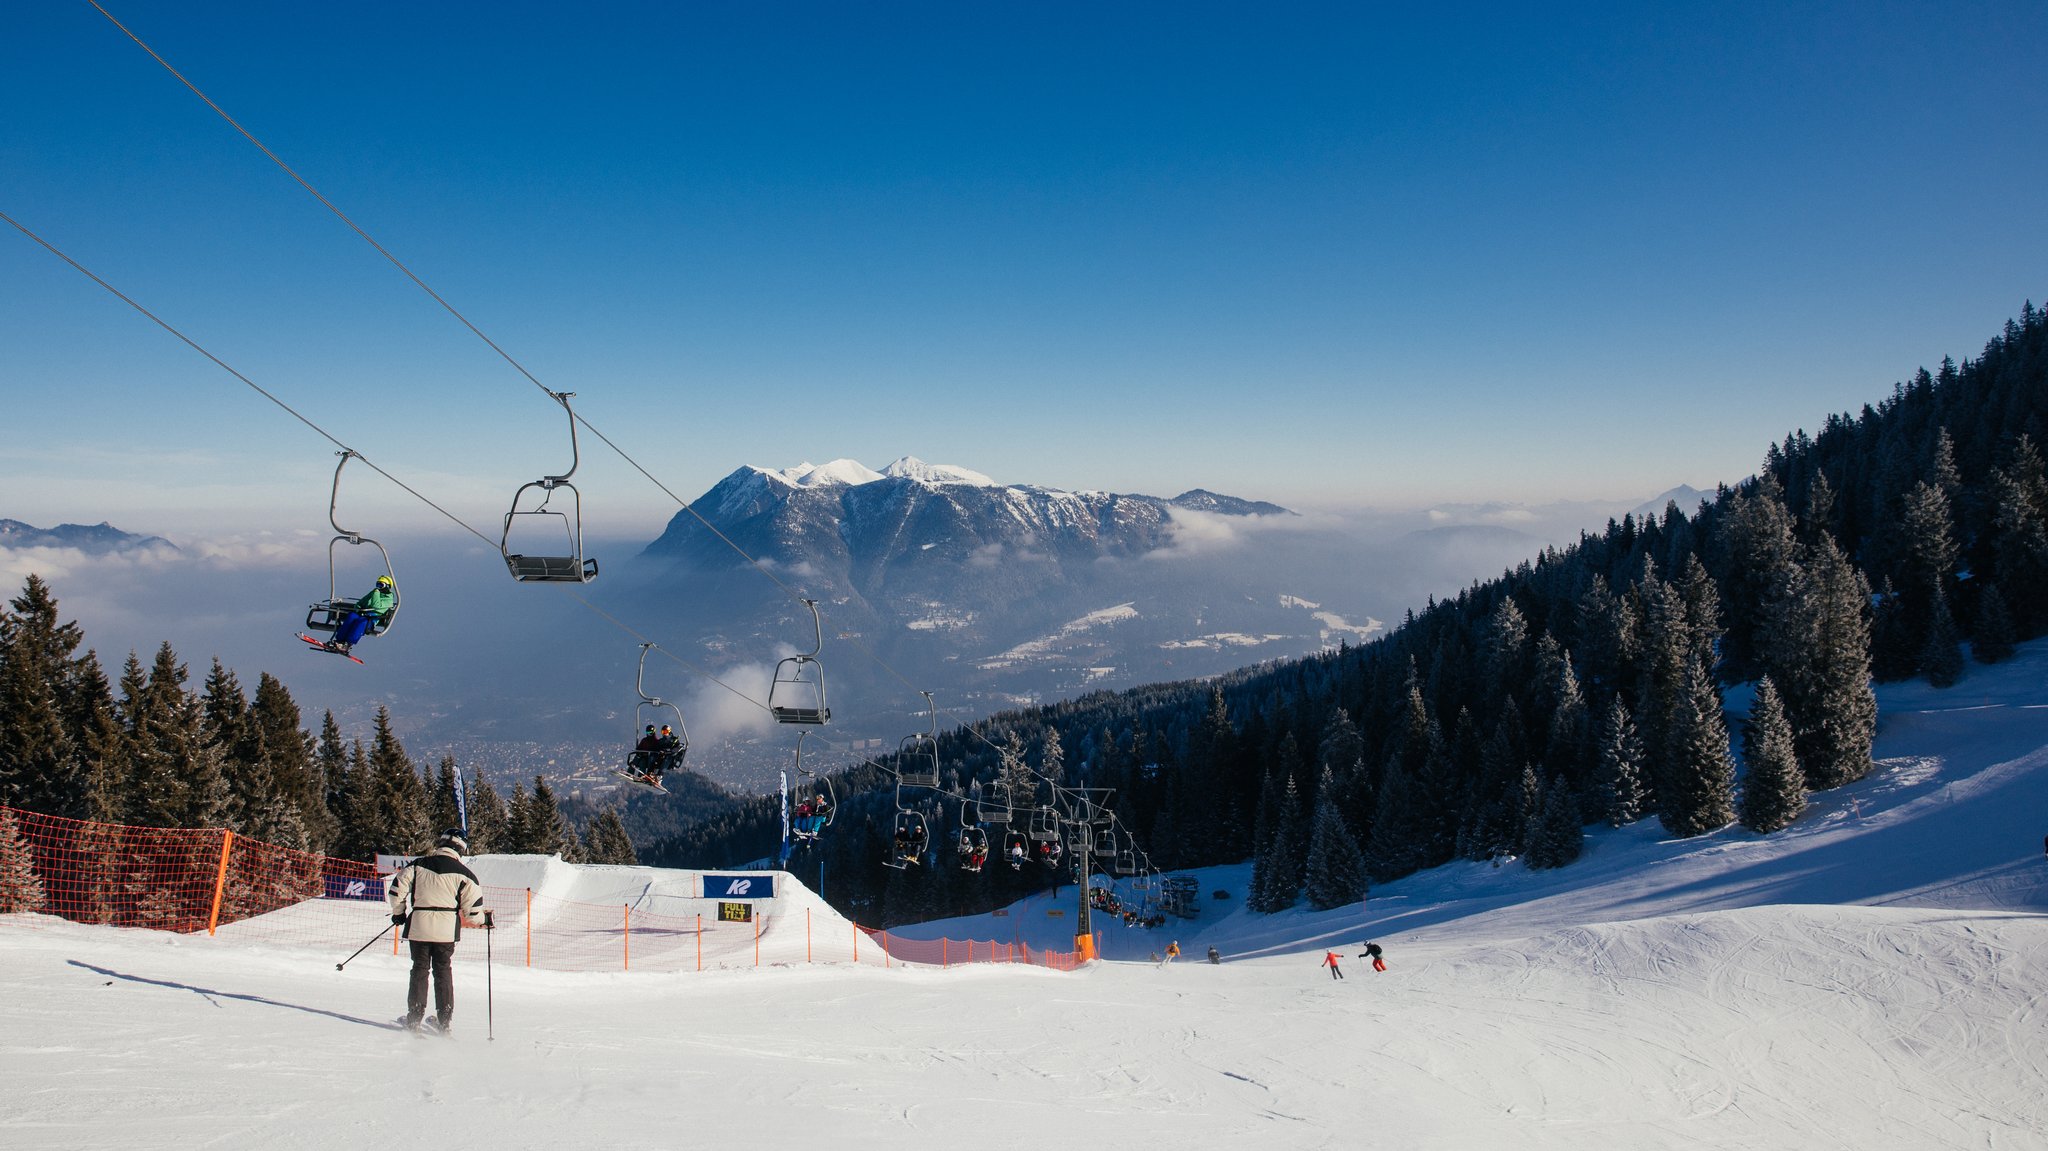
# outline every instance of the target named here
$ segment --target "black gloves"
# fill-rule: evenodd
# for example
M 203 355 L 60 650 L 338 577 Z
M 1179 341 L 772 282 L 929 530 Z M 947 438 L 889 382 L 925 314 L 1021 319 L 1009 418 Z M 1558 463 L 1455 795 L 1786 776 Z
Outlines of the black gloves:
M 393 913 L 391 917 L 392 924 L 401 926 L 407 923 L 408 915 L 401 913 Z

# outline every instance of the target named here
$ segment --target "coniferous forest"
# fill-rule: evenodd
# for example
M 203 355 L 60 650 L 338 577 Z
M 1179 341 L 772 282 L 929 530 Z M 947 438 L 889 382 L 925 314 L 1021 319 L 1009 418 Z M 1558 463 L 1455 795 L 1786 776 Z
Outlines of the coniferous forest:
M 376 715 L 371 742 L 343 738 L 331 712 L 324 715 L 317 737 L 303 730 L 300 709 L 282 683 L 264 672 L 252 697 L 217 660 L 196 690 L 176 653 L 165 643 L 147 667 L 131 652 L 116 683 L 111 685 L 77 623 L 59 623 L 58 602 L 48 585 L 34 575 L 0 614 L 0 804 L 67 818 L 149 827 L 219 828 L 281 846 L 368 862 L 377 852 L 408 853 L 426 850 L 440 829 L 458 825 L 456 764 L 447 757 L 429 771 L 408 757 L 383 707 Z M 503 797 L 484 779 L 470 784 L 466 796 L 471 851 L 554 852 L 593 862 L 633 862 L 633 846 L 616 812 L 594 813 L 580 837 L 567 821 L 546 781 L 536 776 L 531 792 L 519 782 Z
M 1672 836 L 1696 836 L 1737 822 L 1764 833 L 1798 820 L 1809 792 L 1842 786 L 1869 773 L 1876 714 L 1871 682 L 1922 676 L 1942 687 L 2048 629 L 2048 317 L 2028 303 L 1977 358 L 1918 373 L 1881 400 L 1770 445 L 1757 475 L 1692 508 L 1616 522 L 1416 611 L 1380 640 L 1204 681 L 1155 685 L 1002 714 L 938 738 L 944 791 L 958 795 L 1007 777 L 1024 805 L 1037 779 L 1116 791 L 1112 807 L 1157 869 L 1254 860 L 1250 906 L 1331 908 L 1363 898 L 1372 884 L 1450 861 L 1518 858 L 1537 868 L 1569 866 L 1589 825 L 1653 818 Z M 424 771 L 409 759 L 380 711 L 369 746 L 342 738 L 330 713 L 311 735 L 284 686 L 264 674 L 253 698 L 217 663 L 197 690 L 167 644 L 147 667 L 131 654 L 115 685 L 34 577 L 0 617 L 0 803 L 80 818 L 165 826 L 225 826 L 272 842 L 345 856 L 424 847 L 435 829 L 455 822 L 453 763 Z M 904 789 L 942 846 L 922 867 L 882 868 L 898 796 L 885 758 L 836 775 L 837 819 L 791 869 L 858 921 L 879 926 L 996 907 L 1067 876 L 1035 866 L 962 871 L 944 848 L 961 819 L 958 802 L 933 791 Z M 579 838 L 543 779 L 502 798 L 486 784 L 468 796 L 475 851 L 553 851 L 598 861 L 630 860 L 634 849 L 616 812 L 592 812 Z M 733 802 L 697 776 L 670 779 L 710 798 L 681 830 L 642 840 L 641 863 L 716 868 L 773 857 L 780 837 L 778 796 Z M 1756 684 L 1746 724 L 1730 732 L 1722 707 L 1725 688 Z

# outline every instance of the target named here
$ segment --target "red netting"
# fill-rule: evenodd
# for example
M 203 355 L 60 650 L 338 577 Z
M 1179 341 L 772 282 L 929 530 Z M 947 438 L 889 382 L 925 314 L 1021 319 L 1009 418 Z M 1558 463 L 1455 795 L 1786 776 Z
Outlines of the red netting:
M 206 931 L 241 941 L 346 953 L 390 929 L 394 952 L 399 938 L 388 922 L 384 879 L 369 865 L 278 847 L 217 829 L 156 829 L 83 822 L 0 806 L 0 913 L 40 912 L 84 923 L 190 932 Z M 1012 943 L 902 940 L 857 927 L 827 912 L 815 916 L 809 907 L 776 914 L 747 908 L 748 919 L 730 923 L 719 916 L 735 907 L 732 901 L 663 897 L 657 906 L 583 903 L 554 898 L 523 888 L 485 885 L 485 901 L 498 927 L 491 941 L 496 961 L 557 970 L 682 971 L 796 963 L 931 964 L 1022 962 L 1071 971 L 1074 953 L 1037 951 Z M 463 946 L 460 958 L 481 959 L 486 949 Z

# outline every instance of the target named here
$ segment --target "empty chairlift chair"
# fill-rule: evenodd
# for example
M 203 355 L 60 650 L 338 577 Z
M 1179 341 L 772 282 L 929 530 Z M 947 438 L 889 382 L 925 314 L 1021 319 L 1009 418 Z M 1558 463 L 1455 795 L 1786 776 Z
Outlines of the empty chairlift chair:
M 831 714 L 827 704 L 823 667 L 817 658 L 822 649 L 822 627 L 815 600 L 805 599 L 804 603 L 813 614 L 815 642 L 812 651 L 785 658 L 778 662 L 770 691 L 768 704 L 771 715 L 779 724 L 821 725 L 829 721 Z
M 310 605 L 305 626 L 311 631 L 334 633 L 344 615 L 355 608 L 356 600 L 343 598 L 337 582 L 337 546 L 344 543 L 354 546 L 366 545 L 375 550 L 381 563 L 382 574 L 393 581 L 393 604 L 389 611 L 369 624 L 365 635 L 383 635 L 389 631 L 398 613 L 398 590 L 388 553 L 378 541 L 341 527 L 337 521 L 338 492 L 342 474 L 350 458 L 360 458 L 358 453 L 345 448 L 335 471 L 330 500 L 330 524 L 337 533 L 328 545 L 329 585 L 327 599 Z M 374 574 L 363 582 L 366 588 L 375 578 Z
M 570 481 L 579 463 L 575 416 L 568 402 L 573 393 L 550 393 L 568 414 L 572 449 L 572 466 L 563 475 L 546 477 L 520 486 L 505 518 L 500 550 L 513 578 L 521 582 L 589 582 L 599 574 L 597 560 L 583 556 L 580 513 L 580 494 Z M 526 543 L 550 519 L 558 521 L 565 534 L 567 554 L 532 554 L 524 549 Z M 566 513 L 548 507 L 557 491 L 567 491 L 571 507 Z M 521 507 L 528 490 L 541 492 L 537 505 Z M 522 550 L 514 551 L 514 527 L 520 528 Z
M 916 733 L 901 740 L 898 761 L 898 775 L 902 785 L 935 788 L 939 785 L 940 768 L 936 743 L 937 726 L 935 705 L 930 692 L 922 692 L 926 699 L 931 718 L 931 730 L 927 733 Z

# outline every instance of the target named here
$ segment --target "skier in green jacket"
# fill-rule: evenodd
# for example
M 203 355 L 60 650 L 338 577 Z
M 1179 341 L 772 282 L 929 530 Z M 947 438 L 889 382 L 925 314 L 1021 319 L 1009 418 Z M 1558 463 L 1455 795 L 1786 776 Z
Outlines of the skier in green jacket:
M 395 584 L 390 575 L 383 575 L 378 577 L 372 589 L 358 600 L 353 608 L 344 614 L 336 626 L 333 639 L 325 646 L 347 655 L 354 643 L 359 642 L 370 627 L 386 619 L 396 605 Z

